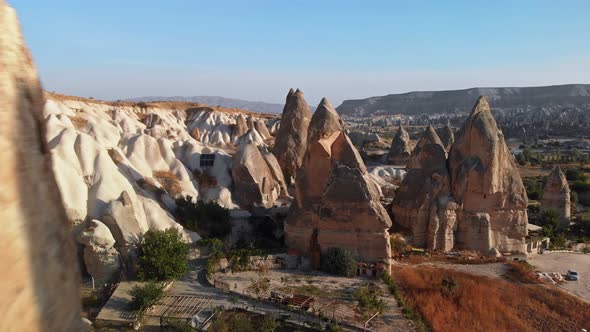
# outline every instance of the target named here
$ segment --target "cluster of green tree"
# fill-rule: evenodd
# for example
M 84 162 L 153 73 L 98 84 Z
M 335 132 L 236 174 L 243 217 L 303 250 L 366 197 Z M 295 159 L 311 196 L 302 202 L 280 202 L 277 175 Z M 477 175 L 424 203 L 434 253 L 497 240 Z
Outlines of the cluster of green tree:
M 206 202 L 200 201 L 194 202 L 191 196 L 177 198 L 176 203 L 177 207 L 175 213 L 175 217 L 178 222 L 185 227 L 190 230 L 197 232 L 202 236 L 209 237 L 223 238 L 231 232 L 230 215 L 229 210 L 219 205 L 216 201 Z
M 590 185 L 588 182 L 588 177 L 581 168 L 567 168 L 565 174 L 567 179 L 570 184 L 571 194 L 571 201 L 575 204 L 580 203 L 584 205 L 590 205 Z
M 328 248 L 325 253 L 321 254 L 321 269 L 325 272 L 336 275 L 343 276 L 351 277 L 356 275 L 357 271 L 357 260 L 352 250 L 344 248 L 335 247 L 333 248 Z
M 262 249 L 256 248 L 252 242 L 249 243 L 245 246 L 241 246 L 239 242 L 233 247 L 226 242 L 225 243 L 217 238 L 200 239 L 199 244 L 208 248 L 210 252 L 206 267 L 206 272 L 208 277 L 211 277 L 215 272 L 216 267 L 222 258 L 228 258 L 228 267 L 233 271 L 240 271 L 246 269 L 250 262 L 251 257 L 256 256 L 266 256 L 267 252 Z
M 532 146 L 526 146 L 520 154 L 516 155 L 517 162 L 522 165 L 540 165 L 546 163 L 578 163 L 583 164 L 590 163 L 590 154 L 585 154 L 581 153 L 575 148 L 563 151 L 559 148 L 549 151 L 538 152 L 534 151 Z
M 523 177 L 523 183 L 525 187 L 529 200 L 540 200 L 543 195 L 544 182 L 545 178 L 543 177 Z
M 382 312 L 386 308 L 386 304 L 382 298 L 381 300 L 381 291 L 377 286 L 373 285 L 364 285 L 359 287 L 353 291 L 353 296 L 357 303 L 360 310 L 372 314 L 376 312 Z

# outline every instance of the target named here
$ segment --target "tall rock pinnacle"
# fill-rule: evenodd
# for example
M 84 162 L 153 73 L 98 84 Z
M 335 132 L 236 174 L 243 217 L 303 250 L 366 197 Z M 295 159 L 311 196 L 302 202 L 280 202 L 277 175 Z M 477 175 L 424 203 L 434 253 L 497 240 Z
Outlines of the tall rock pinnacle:
M 387 161 L 392 164 L 399 165 L 405 165 L 407 162 L 412 152 L 409 144 L 410 142 L 409 134 L 407 132 L 400 123 L 398 130 L 393 139 L 389 152 L 387 156 Z
M 273 153 L 276 157 L 286 177 L 287 176 L 293 176 L 297 170 L 301 165 L 307 144 L 308 128 L 312 115 L 309 106 L 305 100 L 303 92 L 297 90 L 296 92 L 290 89 L 286 99 L 286 103 L 283 111 L 279 128 L 276 137 Z

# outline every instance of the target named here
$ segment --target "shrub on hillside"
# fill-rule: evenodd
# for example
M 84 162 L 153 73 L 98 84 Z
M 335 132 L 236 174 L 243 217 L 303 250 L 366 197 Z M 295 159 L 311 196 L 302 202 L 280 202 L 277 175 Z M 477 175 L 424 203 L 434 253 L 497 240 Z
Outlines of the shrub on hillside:
M 131 309 L 137 311 L 142 311 L 150 307 L 158 302 L 164 295 L 164 290 L 162 285 L 158 283 L 153 282 L 149 282 L 145 284 L 140 286 L 136 286 L 131 289 L 130 294 L 132 297 L 131 305 Z
M 539 200 L 542 198 L 543 194 L 543 185 L 544 187 L 543 180 L 542 182 L 539 178 L 533 177 L 524 177 L 523 179 L 523 183 L 525 187 L 527 195 L 530 200 Z
M 189 252 L 189 247 L 182 239 L 177 230 L 173 229 L 169 229 L 162 231 L 149 230 L 145 233 L 139 246 L 138 277 L 142 280 L 154 280 L 158 281 L 173 280 L 180 278 L 188 272 L 188 265 L 187 256 Z
M 359 287 L 353 291 L 353 296 L 357 302 L 360 309 L 373 313 L 377 311 L 382 312 L 386 306 L 385 302 L 381 299 L 380 295 L 380 290 L 374 286 L 365 285 Z
M 215 201 L 206 203 L 202 201 L 194 202 L 191 196 L 177 198 L 176 203 L 177 207 L 175 213 L 175 217 L 180 224 L 189 229 L 198 232 L 203 236 L 222 238 L 226 236 L 231 232 L 230 215 L 229 210 L 221 206 Z
M 179 180 L 177 176 L 169 171 L 153 171 L 153 177 L 157 179 L 160 183 L 164 189 L 170 196 L 174 198 L 182 193 L 182 188 Z
M 356 275 L 357 267 L 357 261 L 354 254 L 352 250 L 344 248 L 329 248 L 321 257 L 321 269 L 326 272 L 332 274 L 342 276 L 346 276 L 350 277 Z

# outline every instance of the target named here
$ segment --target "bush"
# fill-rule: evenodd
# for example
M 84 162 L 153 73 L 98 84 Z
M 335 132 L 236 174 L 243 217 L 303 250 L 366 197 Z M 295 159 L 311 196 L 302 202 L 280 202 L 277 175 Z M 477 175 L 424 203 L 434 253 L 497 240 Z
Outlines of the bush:
M 538 178 L 534 177 L 524 177 L 523 179 L 523 183 L 525 187 L 527 194 L 528 198 L 531 200 L 539 200 L 542 198 L 543 194 L 543 189 L 544 185 L 542 181 Z
M 173 229 L 169 229 L 162 231 L 158 231 L 150 230 L 145 233 L 139 247 L 139 264 L 138 275 L 141 280 L 154 280 L 159 281 L 174 280 L 180 278 L 188 272 L 188 265 L 187 256 L 189 252 L 189 247 L 183 241 L 177 230 Z
M 180 224 L 189 229 L 198 232 L 202 235 L 212 237 L 223 238 L 231 232 L 230 215 L 229 210 L 219 205 L 215 200 L 207 203 L 200 201 L 194 204 L 192 196 L 186 196 L 176 200 L 177 207 L 175 213 L 175 217 Z
M 164 295 L 164 291 L 163 286 L 157 283 L 153 282 L 148 283 L 140 286 L 136 286 L 131 289 L 130 294 L 132 297 L 131 305 L 131 309 L 137 311 L 142 311 L 150 307 L 158 302 Z
M 182 188 L 179 180 L 177 176 L 169 171 L 153 171 L 153 177 L 157 179 L 160 183 L 164 189 L 170 196 L 174 198 L 182 193 Z
M 541 215 L 540 222 L 543 227 L 542 231 L 544 236 L 551 237 L 558 231 L 561 226 L 560 221 L 561 215 L 559 211 L 554 208 L 544 209 Z
M 328 273 L 341 276 L 349 276 L 347 277 L 355 276 L 357 271 L 357 261 L 352 250 L 343 248 L 329 248 L 321 257 L 321 266 L 322 270 Z
M 585 192 L 590 191 L 590 184 L 589 184 L 584 181 L 580 180 L 577 180 L 573 182 L 571 186 L 572 190 L 577 191 L 575 192 L 581 193 Z
M 584 182 L 587 180 L 587 176 L 579 169 L 575 168 L 567 168 L 565 172 L 566 177 L 568 181 L 579 181 Z
M 358 303 L 359 307 L 363 310 L 369 311 L 373 313 L 376 311 L 382 312 L 386 306 L 384 301 L 380 297 L 380 293 L 378 288 L 366 285 L 359 287 L 353 291 L 353 296 Z

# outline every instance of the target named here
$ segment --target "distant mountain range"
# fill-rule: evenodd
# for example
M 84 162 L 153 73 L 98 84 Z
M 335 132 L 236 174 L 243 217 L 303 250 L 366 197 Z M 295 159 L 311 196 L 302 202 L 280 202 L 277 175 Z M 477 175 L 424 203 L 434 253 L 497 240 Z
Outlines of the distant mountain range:
M 479 95 L 483 95 L 487 97 L 492 109 L 521 110 L 530 110 L 552 108 L 558 108 L 563 109 L 575 107 L 590 110 L 590 84 L 572 84 L 563 85 L 536 87 L 507 87 L 485 88 L 473 88 L 461 90 L 410 92 L 406 93 L 372 97 L 364 99 L 352 100 L 345 100 L 336 110 L 342 115 L 364 117 L 395 114 L 415 115 L 420 114 L 446 114 L 453 113 L 458 114 L 469 113 Z
M 238 99 L 229 98 L 214 96 L 192 96 L 184 97 L 180 96 L 168 97 L 148 96 L 137 98 L 128 99 L 125 101 L 140 102 L 171 101 L 193 102 L 206 104 L 212 106 L 219 106 L 229 108 L 238 108 L 260 113 L 273 113 L 278 114 L 282 113 L 283 108 L 283 104 L 249 101 Z

